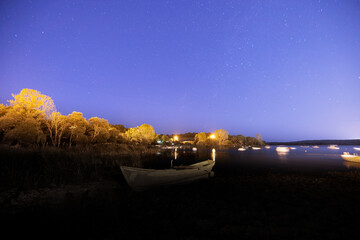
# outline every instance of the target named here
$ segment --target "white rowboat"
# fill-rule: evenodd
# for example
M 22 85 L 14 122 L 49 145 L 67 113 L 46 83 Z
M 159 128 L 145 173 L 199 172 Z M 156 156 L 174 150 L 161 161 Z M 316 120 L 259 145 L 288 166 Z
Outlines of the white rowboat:
M 211 171 L 215 163 L 213 160 L 207 160 L 201 162 L 186 166 L 177 166 L 171 169 L 147 169 L 131 167 L 123 166 L 120 167 L 123 174 L 127 183 L 133 190 L 138 191 L 144 190 L 153 187 L 157 187 L 167 185 L 188 183 L 197 180 L 207 178 L 211 175 Z

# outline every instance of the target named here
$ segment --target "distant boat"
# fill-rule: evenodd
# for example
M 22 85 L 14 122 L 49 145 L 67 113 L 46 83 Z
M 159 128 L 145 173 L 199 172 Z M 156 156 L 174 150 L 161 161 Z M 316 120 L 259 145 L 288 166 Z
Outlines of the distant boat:
M 319 146 L 313 146 L 313 148 L 319 148 Z
M 211 171 L 214 165 L 215 165 L 215 161 L 211 160 L 207 160 L 201 162 L 186 166 L 177 166 L 173 168 L 169 169 L 148 169 L 131 167 L 123 166 L 120 167 L 125 179 L 128 184 L 133 190 L 138 191 L 145 190 L 149 188 L 163 186 L 167 185 L 182 184 L 191 182 L 197 180 L 207 178 L 212 175 Z
M 192 148 L 193 151 L 197 151 L 197 148 L 195 147 Z
M 265 146 L 266 149 L 270 149 L 272 147 L 268 145 Z
M 291 147 L 288 149 L 294 150 L 297 148 L 295 147 Z
M 360 151 L 360 147 L 355 147 L 352 149 L 359 151 Z
M 253 150 L 260 150 L 262 148 L 258 147 L 252 147 Z
M 289 151 L 289 147 L 276 147 L 276 151 L 282 153 L 290 152 Z
M 340 148 L 336 145 L 331 145 L 327 147 L 329 148 L 327 149 L 335 149 L 335 150 Z
M 246 148 L 242 147 L 238 148 L 238 151 L 246 151 Z
M 344 152 L 343 155 L 340 156 L 346 161 L 355 162 L 360 163 L 360 156 L 359 156 L 356 154 L 349 154 L 349 152 Z

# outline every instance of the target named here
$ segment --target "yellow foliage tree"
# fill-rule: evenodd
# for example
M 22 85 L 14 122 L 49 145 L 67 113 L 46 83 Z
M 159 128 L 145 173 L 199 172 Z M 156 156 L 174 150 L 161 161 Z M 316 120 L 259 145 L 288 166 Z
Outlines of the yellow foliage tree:
M 149 143 L 155 140 L 156 136 L 155 130 L 154 130 L 153 126 L 152 126 L 148 124 L 142 124 L 140 127 L 138 126 L 134 128 L 130 128 L 126 131 L 126 135 L 129 141 L 131 141 L 139 143 Z
M 201 132 L 201 133 L 196 134 L 194 138 L 194 140 L 196 143 L 197 144 L 205 144 L 205 143 L 207 139 L 206 133 L 205 132 Z
M 85 143 L 87 142 L 87 138 L 85 135 L 88 124 L 88 123 L 81 112 L 79 112 L 73 111 L 72 113 L 68 115 L 66 119 L 63 120 L 67 123 L 64 123 L 64 126 L 69 137 L 69 146 L 71 147 L 74 141 L 77 143 Z
M 18 143 L 22 145 L 27 145 L 40 144 L 40 143 L 44 144 L 46 140 L 46 136 L 45 135 L 42 131 L 40 122 L 33 118 L 27 118 L 21 121 L 21 124 L 16 124 L 14 128 L 10 128 L 5 134 L 4 139 L 5 141 Z
M 1 117 L 5 115 L 7 111 L 7 106 L 3 105 L 5 104 L 0 104 L 0 117 Z
M 129 128 L 125 133 L 126 136 L 129 141 L 134 142 L 140 143 L 142 139 L 141 134 L 139 128 L 140 127 L 136 127 L 134 128 Z
M 45 124 L 47 127 L 49 135 L 49 137 L 53 146 L 60 146 L 61 144 L 61 139 L 63 134 L 66 129 L 66 128 L 70 126 L 70 122 L 69 122 L 67 117 L 63 115 L 62 115 L 58 112 L 52 112 L 50 118 L 45 120 Z
M 55 106 L 53 100 L 48 96 L 42 94 L 38 91 L 30 89 L 23 89 L 18 95 L 12 94 L 14 99 L 9 101 L 10 105 L 5 107 L 4 105 L 0 106 L 0 125 L 1 133 L 4 137 L 5 140 L 22 144 L 30 144 L 43 143 L 46 141 L 46 137 L 42 130 L 43 121 L 51 116 L 52 112 L 55 111 Z
M 215 138 L 218 142 L 219 145 L 225 145 L 229 137 L 229 133 L 225 130 L 223 129 L 219 129 L 214 132 Z
M 139 128 L 140 133 L 142 140 L 142 142 L 146 142 L 149 143 L 155 140 L 156 136 L 155 130 L 154 130 L 153 126 L 152 126 L 148 124 L 142 124 Z
M 38 116 L 43 114 L 47 117 L 50 117 L 51 115 L 56 109 L 55 105 L 51 97 L 41 94 L 39 91 L 31 89 L 23 89 L 18 95 L 12 94 L 14 100 L 10 100 L 10 105 L 14 107 L 16 111 L 21 112 L 25 112 L 28 116 L 29 114 L 35 117 L 39 117 Z
M 88 120 L 92 128 L 92 142 L 95 143 L 105 143 L 110 137 L 110 132 L 109 134 L 110 126 L 107 120 L 101 118 L 95 117 L 93 117 Z

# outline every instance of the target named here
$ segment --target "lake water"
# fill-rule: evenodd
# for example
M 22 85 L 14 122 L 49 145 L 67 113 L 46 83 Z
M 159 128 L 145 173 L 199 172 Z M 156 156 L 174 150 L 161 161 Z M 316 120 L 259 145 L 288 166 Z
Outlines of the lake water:
M 243 169 L 245 167 L 261 167 L 270 168 L 275 167 L 296 169 L 319 170 L 343 170 L 351 168 L 360 168 L 360 164 L 348 162 L 345 162 L 340 156 L 343 152 L 360 153 L 359 151 L 353 150 L 354 146 L 339 146 L 339 149 L 328 149 L 328 146 L 320 146 L 318 148 L 299 146 L 288 146 L 295 148 L 286 153 L 279 154 L 276 150 L 276 146 L 271 146 L 271 149 L 262 148 L 259 150 L 254 150 L 250 148 L 245 151 L 238 151 L 238 149 L 215 149 L 215 155 L 211 149 L 200 149 L 196 151 L 189 149 L 184 149 L 178 148 L 176 151 L 173 149 L 160 150 L 155 156 L 149 156 L 149 161 L 144 162 L 143 167 L 148 168 L 170 168 L 171 164 L 176 165 L 186 165 L 209 159 L 215 159 L 216 162 L 215 169 L 223 171 L 234 171 Z

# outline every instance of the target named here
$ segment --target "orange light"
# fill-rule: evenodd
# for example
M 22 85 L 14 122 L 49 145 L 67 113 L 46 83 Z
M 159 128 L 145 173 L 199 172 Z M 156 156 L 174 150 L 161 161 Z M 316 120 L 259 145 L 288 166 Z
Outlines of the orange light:
M 216 138 L 214 134 L 210 135 L 211 140 L 212 139 L 215 139 Z
M 178 136 L 174 136 L 174 141 L 178 141 L 179 140 Z

